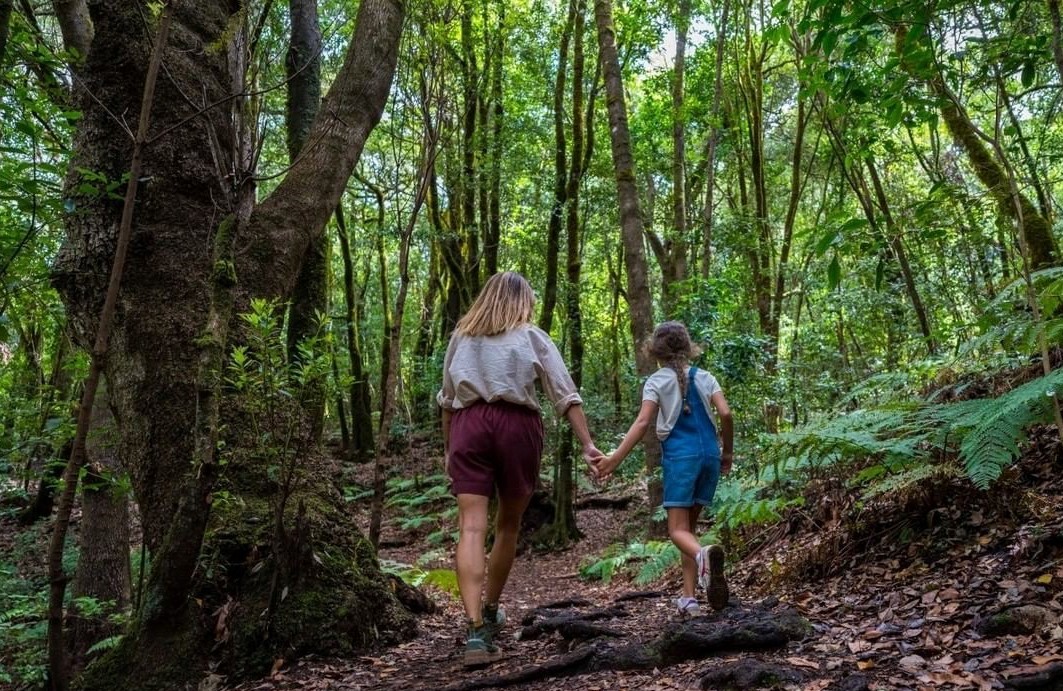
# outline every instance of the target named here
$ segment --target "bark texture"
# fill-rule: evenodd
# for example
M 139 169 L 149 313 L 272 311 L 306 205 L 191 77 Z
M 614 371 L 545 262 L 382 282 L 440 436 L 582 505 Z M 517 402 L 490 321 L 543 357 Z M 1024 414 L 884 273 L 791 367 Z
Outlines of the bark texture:
M 79 556 L 71 593 L 74 598 L 90 597 L 103 605 L 100 614 L 84 613 L 73 606 L 68 616 L 72 664 L 73 670 L 80 670 L 89 661 L 88 648 L 106 637 L 120 633 L 120 626 L 109 619 L 110 615 L 128 612 L 131 592 L 130 551 L 130 529 L 128 499 L 116 480 L 121 471 L 117 451 L 117 432 L 105 392 L 101 390 L 93 409 L 89 436 L 86 441 L 88 457 L 82 495 L 82 516 L 79 528 Z
M 381 116 L 395 70 L 404 5 L 391 0 L 365 0 L 360 4 L 354 37 L 332 87 L 308 133 L 301 155 L 275 191 L 251 212 L 245 208 L 254 179 L 245 159 L 237 94 L 243 87 L 243 52 L 239 49 L 242 5 L 234 2 L 177 4 L 165 78 L 159 80 L 153 134 L 146 149 L 130 250 L 131 263 L 123 282 L 107 364 L 110 394 L 120 432 L 119 451 L 131 474 L 148 548 L 164 566 L 154 563 L 140 615 L 120 647 L 89 668 L 81 682 L 84 688 L 172 689 L 197 674 L 207 651 L 218 642 L 233 673 L 257 673 L 269 668 L 275 651 L 293 655 L 312 648 L 347 655 L 376 639 L 409 632 L 410 622 L 383 584 L 373 553 L 342 516 L 341 502 L 312 449 L 301 456 L 299 489 L 287 504 L 293 554 L 270 554 L 275 486 L 254 451 L 238 401 L 224 400 L 219 423 L 209 414 L 196 418 L 199 403 L 219 404 L 209 396 L 227 349 L 222 314 L 244 310 L 252 297 L 290 298 L 306 251 L 323 232 L 369 135 Z M 115 0 L 103 0 L 90 6 L 97 37 L 83 69 L 72 170 L 88 169 L 118 180 L 128 165 L 131 145 L 109 113 L 137 114 L 148 53 L 139 7 Z M 53 275 L 82 346 L 93 332 L 114 247 L 119 208 L 109 199 L 76 194 L 77 173 L 68 182 L 74 210 L 67 219 L 67 237 Z M 234 500 L 211 502 L 210 486 L 189 459 L 209 460 L 203 452 L 221 425 L 229 459 L 223 487 Z M 258 615 L 270 604 L 269 567 L 254 571 L 257 562 L 286 559 L 292 566 L 282 603 L 264 623 Z M 216 632 L 214 615 L 228 607 L 228 626 Z M 237 248 L 235 256 L 214 253 L 225 245 Z M 196 571 L 201 559 L 215 567 Z

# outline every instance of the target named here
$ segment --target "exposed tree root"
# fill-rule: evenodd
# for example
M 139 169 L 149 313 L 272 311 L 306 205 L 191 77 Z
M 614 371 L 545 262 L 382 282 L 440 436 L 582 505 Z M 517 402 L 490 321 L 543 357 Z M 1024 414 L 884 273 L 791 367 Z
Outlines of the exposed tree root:
M 811 630 L 808 621 L 789 608 L 777 612 L 757 607 L 753 608 L 730 608 L 723 613 L 680 622 L 649 640 L 612 644 L 597 640 L 563 655 L 501 675 L 473 679 L 447 687 L 445 691 L 465 691 L 482 688 L 498 688 L 545 678 L 608 670 L 635 670 L 658 669 L 688 660 L 705 658 L 719 653 L 784 647 L 789 641 L 804 638 Z M 522 640 L 557 631 L 565 639 L 624 635 L 605 626 L 595 625 L 591 621 L 627 615 L 623 607 L 612 608 L 545 619 L 525 627 L 521 634 Z M 772 665 L 742 663 L 723 674 L 742 679 L 775 674 L 781 679 L 804 678 L 799 671 Z M 755 671 L 756 664 L 764 668 Z

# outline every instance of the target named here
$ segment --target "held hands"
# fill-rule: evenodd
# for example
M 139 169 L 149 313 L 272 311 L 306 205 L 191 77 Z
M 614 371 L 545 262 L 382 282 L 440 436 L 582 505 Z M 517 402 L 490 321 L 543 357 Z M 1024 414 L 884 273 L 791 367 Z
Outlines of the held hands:
M 620 463 L 623 459 L 618 457 L 614 451 L 612 454 L 604 455 L 592 462 L 594 477 L 599 482 L 604 482 L 609 479 Z
M 584 447 L 583 452 L 583 458 L 588 463 L 590 476 L 596 481 L 601 479 L 599 473 L 599 465 L 602 460 L 606 458 L 604 454 L 592 443 Z

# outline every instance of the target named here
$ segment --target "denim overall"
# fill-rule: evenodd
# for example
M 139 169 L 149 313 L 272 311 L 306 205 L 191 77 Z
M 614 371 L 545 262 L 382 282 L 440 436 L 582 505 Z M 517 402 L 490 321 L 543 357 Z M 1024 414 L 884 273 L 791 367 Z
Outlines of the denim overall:
M 705 506 L 710 505 L 720 478 L 721 453 L 716 430 L 700 395 L 696 389 L 695 376 L 698 369 L 691 367 L 688 373 L 688 383 L 686 396 L 678 418 L 667 439 L 662 442 L 663 456 L 662 460 L 664 491 L 663 507 L 668 508 L 691 507 L 696 504 Z

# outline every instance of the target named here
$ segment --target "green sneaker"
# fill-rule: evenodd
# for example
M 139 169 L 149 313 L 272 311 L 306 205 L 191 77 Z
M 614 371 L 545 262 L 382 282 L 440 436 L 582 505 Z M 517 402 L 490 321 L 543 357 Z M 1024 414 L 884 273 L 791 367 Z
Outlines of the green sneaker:
M 497 636 L 507 620 L 505 609 L 497 604 L 490 604 L 484 603 L 481 610 L 483 623 L 491 632 L 492 638 Z
M 463 662 L 464 668 L 471 669 L 487 666 L 501 658 L 503 653 L 494 645 L 492 633 L 486 624 L 481 624 L 478 628 L 470 623 L 464 653 Z
M 720 545 L 711 545 L 704 550 L 704 554 L 708 573 L 706 590 L 710 606 L 715 610 L 721 610 L 727 606 L 729 599 L 729 591 L 724 573 L 725 552 Z

